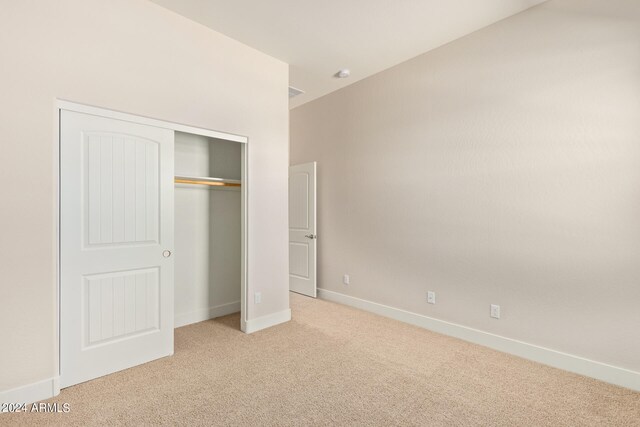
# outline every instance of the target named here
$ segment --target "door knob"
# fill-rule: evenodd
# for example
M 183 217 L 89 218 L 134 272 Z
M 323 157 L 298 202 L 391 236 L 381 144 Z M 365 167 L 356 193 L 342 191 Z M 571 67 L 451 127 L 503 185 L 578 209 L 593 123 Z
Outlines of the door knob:
M 171 256 L 172 252 L 169 250 L 164 250 L 162 254 L 163 256 L 163 257 L 167 258 Z
M 311 234 L 307 235 L 305 235 L 306 238 L 311 239 L 316 239 L 317 237 L 317 235 Z

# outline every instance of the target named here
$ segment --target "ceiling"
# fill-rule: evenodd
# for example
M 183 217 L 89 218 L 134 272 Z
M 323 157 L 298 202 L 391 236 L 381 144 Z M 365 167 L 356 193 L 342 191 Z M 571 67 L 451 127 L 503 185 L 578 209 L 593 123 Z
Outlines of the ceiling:
M 321 0 L 150 0 L 160 5 L 290 64 L 290 85 L 306 92 L 290 99 L 290 108 L 296 107 L 456 39 L 540 3 L 544 0 Z M 335 73 L 342 68 L 350 68 L 351 76 L 345 79 L 334 78 Z

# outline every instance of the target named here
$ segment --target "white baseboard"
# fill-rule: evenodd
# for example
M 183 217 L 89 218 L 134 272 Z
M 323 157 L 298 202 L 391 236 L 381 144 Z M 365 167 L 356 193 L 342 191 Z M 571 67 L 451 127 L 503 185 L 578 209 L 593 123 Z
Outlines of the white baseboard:
M 640 391 L 640 372 L 633 371 L 535 345 L 486 332 L 411 312 L 323 289 L 318 289 L 318 294 L 320 298 L 350 306 L 407 323 L 439 333 L 457 338 L 554 367 L 634 390 Z
M 240 301 L 224 304 L 183 314 L 176 314 L 174 317 L 174 327 L 176 328 L 199 322 L 205 321 L 210 319 L 227 315 L 239 312 L 241 309 L 241 305 Z
M 287 309 L 282 311 L 271 314 L 253 319 L 247 319 L 244 332 L 248 334 L 262 330 L 291 320 L 291 309 Z
M 48 379 L 12 389 L 0 392 L 0 403 L 23 403 L 27 404 L 48 399 L 58 395 L 60 392 L 60 388 L 59 377 L 54 377 Z

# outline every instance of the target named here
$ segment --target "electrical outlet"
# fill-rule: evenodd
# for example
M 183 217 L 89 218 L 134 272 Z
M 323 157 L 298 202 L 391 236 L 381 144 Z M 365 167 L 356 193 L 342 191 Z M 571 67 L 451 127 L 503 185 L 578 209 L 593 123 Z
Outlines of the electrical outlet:
M 491 304 L 490 309 L 490 316 L 493 318 L 500 319 L 500 307 L 499 305 Z
M 347 274 L 346 273 L 343 277 L 343 282 L 345 285 L 349 285 L 350 283 L 350 276 Z
M 254 296 L 254 300 L 255 304 L 260 304 L 261 302 L 261 292 L 255 292 Z
M 428 291 L 427 294 L 427 302 L 430 304 L 435 304 L 436 302 L 436 296 L 435 292 L 431 291 Z

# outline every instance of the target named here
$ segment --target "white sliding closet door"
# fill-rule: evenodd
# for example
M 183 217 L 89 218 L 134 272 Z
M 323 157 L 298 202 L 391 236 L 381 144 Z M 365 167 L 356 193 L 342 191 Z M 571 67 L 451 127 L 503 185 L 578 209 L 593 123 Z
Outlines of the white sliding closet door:
M 174 131 L 166 129 L 62 110 L 60 121 L 60 198 L 60 288 L 61 386 L 65 387 L 169 355 L 173 353 L 173 216 L 173 157 Z

